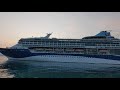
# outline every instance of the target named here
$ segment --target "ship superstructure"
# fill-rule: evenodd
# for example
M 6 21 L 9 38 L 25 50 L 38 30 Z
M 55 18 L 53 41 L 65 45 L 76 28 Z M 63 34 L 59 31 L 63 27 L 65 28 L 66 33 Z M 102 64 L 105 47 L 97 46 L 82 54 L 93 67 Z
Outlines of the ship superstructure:
M 74 53 L 91 54 L 103 54 L 120 55 L 120 40 L 115 38 L 112 36 L 111 36 L 110 32 L 105 31 L 101 31 L 101 32 L 94 36 L 88 36 L 81 39 L 64 39 L 50 38 L 48 37 L 52 34 L 47 34 L 47 36 L 38 38 L 26 38 L 20 39 L 17 45 L 17 47 L 20 46 L 33 50 L 39 51 L 52 52 L 70 53 Z

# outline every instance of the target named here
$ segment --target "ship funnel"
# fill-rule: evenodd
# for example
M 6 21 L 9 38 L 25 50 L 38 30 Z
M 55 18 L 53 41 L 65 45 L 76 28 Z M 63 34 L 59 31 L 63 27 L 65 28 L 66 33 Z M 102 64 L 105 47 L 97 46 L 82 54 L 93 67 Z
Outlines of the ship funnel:
M 47 33 L 47 36 L 46 34 L 45 38 L 49 38 L 52 33 Z

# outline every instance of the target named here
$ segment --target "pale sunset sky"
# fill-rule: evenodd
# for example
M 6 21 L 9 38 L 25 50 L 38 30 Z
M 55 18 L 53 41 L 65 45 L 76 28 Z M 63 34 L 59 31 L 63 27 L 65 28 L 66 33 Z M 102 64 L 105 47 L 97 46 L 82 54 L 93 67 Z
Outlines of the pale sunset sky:
M 0 47 L 9 47 L 17 43 L 20 38 L 35 37 L 42 37 L 46 35 L 46 33 L 50 33 L 53 32 L 52 36 L 51 34 L 51 39 L 52 37 L 61 38 L 81 38 L 85 36 L 88 36 L 95 35 L 101 31 L 106 30 L 112 30 L 111 34 L 115 36 L 116 37 L 120 38 L 120 12 L 0 12 Z

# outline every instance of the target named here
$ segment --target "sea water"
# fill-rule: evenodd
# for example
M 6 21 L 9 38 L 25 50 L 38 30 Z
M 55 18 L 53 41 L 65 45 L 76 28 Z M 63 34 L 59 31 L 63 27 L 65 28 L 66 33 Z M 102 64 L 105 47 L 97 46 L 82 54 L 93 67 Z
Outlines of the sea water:
M 17 59 L 13 61 L 8 60 L 5 56 L 1 55 L 0 56 L 0 78 L 120 78 L 120 65 L 104 64 L 83 63 L 79 63 L 75 62 L 76 63 L 70 62 L 72 63 L 66 62 L 51 62 L 35 61 L 36 60 L 28 61 L 30 60 L 26 61 L 22 60 L 23 61 L 18 61 Z

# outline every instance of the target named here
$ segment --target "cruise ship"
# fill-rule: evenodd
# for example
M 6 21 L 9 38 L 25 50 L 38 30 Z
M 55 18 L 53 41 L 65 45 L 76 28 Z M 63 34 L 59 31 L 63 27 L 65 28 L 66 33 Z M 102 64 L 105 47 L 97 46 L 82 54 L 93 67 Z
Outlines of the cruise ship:
M 120 63 L 120 39 L 116 38 L 113 36 L 110 35 L 112 34 L 108 31 L 101 31 L 97 34 L 92 36 L 87 36 L 80 39 L 66 39 L 54 38 L 50 38 L 50 37 L 52 33 L 48 33 L 45 37 L 40 37 L 22 38 L 20 39 L 17 44 L 11 47 L 7 48 L 0 48 L 0 52 L 4 55 L 10 60 L 12 59 L 17 60 L 32 60 L 47 61 L 51 61 L 70 62 L 81 62 L 100 63 L 113 63 L 116 61 L 119 65 Z

